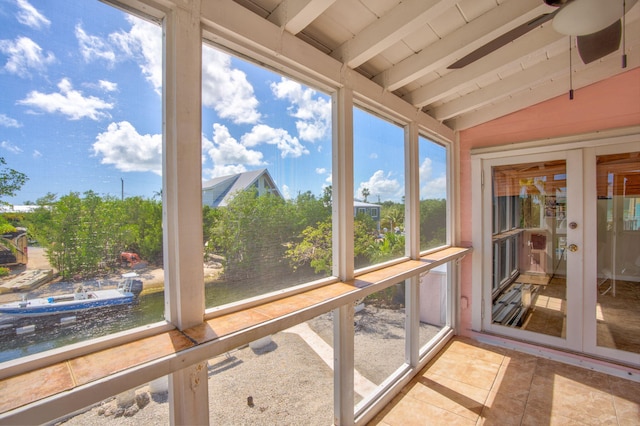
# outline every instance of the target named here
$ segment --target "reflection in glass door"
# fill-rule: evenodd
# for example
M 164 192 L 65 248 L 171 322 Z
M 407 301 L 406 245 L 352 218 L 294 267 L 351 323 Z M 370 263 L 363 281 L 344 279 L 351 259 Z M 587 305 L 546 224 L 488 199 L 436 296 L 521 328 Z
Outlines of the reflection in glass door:
M 567 328 L 567 171 L 566 160 L 555 160 L 518 164 L 501 165 L 492 167 L 492 235 L 493 260 L 491 322 L 495 325 L 499 325 L 565 339 Z
M 597 346 L 629 352 L 640 353 L 640 285 L 640 152 L 603 155 L 596 157 L 597 225 L 597 300 L 596 308 L 597 330 Z

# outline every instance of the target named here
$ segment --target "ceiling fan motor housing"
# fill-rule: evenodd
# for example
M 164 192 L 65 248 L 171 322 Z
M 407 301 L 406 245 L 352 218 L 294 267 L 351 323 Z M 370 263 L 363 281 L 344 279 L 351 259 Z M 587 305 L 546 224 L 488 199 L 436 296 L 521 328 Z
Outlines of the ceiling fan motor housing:
M 557 7 L 561 6 L 571 0 L 544 0 L 545 3 L 550 6 Z

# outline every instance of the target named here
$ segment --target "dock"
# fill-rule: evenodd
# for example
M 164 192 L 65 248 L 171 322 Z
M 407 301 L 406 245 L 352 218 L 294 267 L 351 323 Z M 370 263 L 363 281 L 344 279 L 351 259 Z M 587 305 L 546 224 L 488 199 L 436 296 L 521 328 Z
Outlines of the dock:
M 28 270 L 8 280 L 0 282 L 0 294 L 3 294 L 11 292 L 18 292 L 29 291 L 39 287 L 44 284 L 45 284 L 53 279 L 53 269 L 35 269 L 31 270 Z

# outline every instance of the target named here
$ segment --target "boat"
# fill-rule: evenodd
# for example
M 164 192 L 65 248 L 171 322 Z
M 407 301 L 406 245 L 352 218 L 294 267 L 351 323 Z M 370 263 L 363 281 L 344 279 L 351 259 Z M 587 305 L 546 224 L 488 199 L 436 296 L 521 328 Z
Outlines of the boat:
M 113 307 L 133 304 L 143 289 L 142 281 L 138 279 L 138 274 L 134 272 L 122 274 L 122 280 L 115 289 L 88 290 L 82 286 L 77 287 L 74 293 L 65 294 L 39 298 L 25 299 L 0 305 L 0 314 L 4 314 L 14 318 L 38 318 L 68 314 L 73 315 L 99 308 Z

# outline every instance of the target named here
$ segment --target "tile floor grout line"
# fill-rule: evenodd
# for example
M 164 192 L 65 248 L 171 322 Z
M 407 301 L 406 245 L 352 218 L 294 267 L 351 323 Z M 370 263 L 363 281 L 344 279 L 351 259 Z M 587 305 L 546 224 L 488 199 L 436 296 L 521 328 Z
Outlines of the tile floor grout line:
M 614 391 L 612 385 L 611 380 L 613 376 L 607 375 L 606 375 L 608 387 L 608 393 L 612 403 L 616 420 L 616 425 L 620 426 L 620 420 L 618 414 L 618 408 L 616 403 L 616 399 L 614 396 Z
M 535 359 L 535 366 L 529 382 L 527 396 L 523 407 L 522 416 L 520 423 L 522 425 L 524 421 L 527 410 L 532 391 L 532 387 L 533 381 L 536 376 L 536 372 L 538 368 L 539 359 Z

